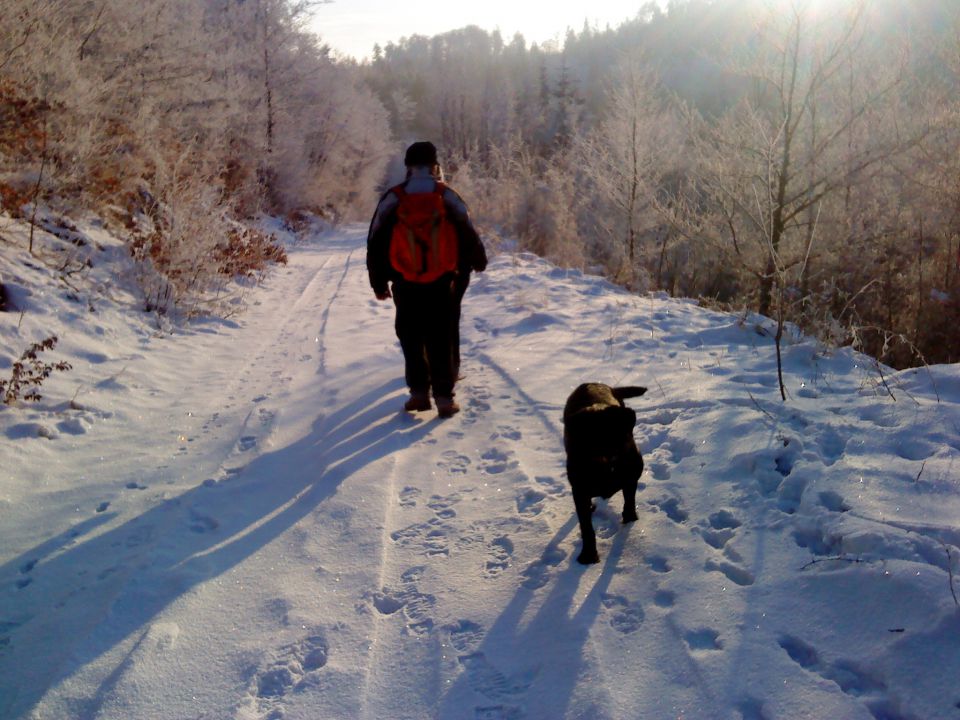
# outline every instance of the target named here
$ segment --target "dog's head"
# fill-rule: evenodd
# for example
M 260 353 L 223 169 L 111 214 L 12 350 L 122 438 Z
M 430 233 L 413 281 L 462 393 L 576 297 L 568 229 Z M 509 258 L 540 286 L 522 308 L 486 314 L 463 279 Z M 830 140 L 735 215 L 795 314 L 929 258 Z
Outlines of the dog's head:
M 637 418 L 636 413 L 633 409 L 619 405 L 595 404 L 571 413 L 564 421 L 564 437 L 568 452 L 574 452 L 593 457 L 613 457 L 617 455 L 625 442 L 631 438 Z

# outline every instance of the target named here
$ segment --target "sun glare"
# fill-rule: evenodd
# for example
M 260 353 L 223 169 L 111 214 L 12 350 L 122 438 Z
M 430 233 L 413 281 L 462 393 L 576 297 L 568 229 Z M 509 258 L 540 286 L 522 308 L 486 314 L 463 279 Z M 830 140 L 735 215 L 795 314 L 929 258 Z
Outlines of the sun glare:
M 383 0 L 355 0 L 351 2 L 335 2 L 320 7 L 312 26 L 322 39 L 340 53 L 360 58 L 369 57 L 375 44 L 384 45 L 414 34 L 430 36 L 473 24 L 489 31 L 499 29 L 506 43 L 517 33 L 522 34 L 527 42 L 542 44 L 551 40 L 562 42 L 568 28 L 580 32 L 585 22 L 602 29 L 608 26 L 615 27 L 628 19 L 635 17 L 643 3 L 636 0 L 614 0 L 591 6 L 572 0 L 561 0 L 546 6 L 536 3 L 519 3 L 512 0 L 488 0 L 484 2 L 447 4 L 440 13 L 435 3 L 414 2 L 401 5 Z

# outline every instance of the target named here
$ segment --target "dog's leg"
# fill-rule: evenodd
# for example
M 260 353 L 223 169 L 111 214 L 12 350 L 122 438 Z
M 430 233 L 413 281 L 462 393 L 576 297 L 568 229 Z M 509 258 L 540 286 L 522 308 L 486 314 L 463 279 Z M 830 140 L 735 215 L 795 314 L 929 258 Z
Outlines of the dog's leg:
M 582 541 L 582 549 L 577 559 L 580 564 L 591 564 L 600 562 L 596 545 L 596 538 L 592 520 L 592 510 L 593 504 L 591 498 L 579 496 L 575 494 L 574 498 L 575 506 L 580 528 Z
M 636 508 L 636 494 L 639 482 L 643 469 L 643 459 L 634 443 L 629 452 L 625 453 L 624 461 L 621 467 L 623 474 L 622 490 L 624 501 L 622 520 L 623 524 L 638 520 Z
M 625 481 L 622 491 L 624 500 L 624 504 L 622 516 L 622 522 L 625 524 L 638 520 L 636 508 L 636 494 L 638 485 L 638 481 L 635 479 Z

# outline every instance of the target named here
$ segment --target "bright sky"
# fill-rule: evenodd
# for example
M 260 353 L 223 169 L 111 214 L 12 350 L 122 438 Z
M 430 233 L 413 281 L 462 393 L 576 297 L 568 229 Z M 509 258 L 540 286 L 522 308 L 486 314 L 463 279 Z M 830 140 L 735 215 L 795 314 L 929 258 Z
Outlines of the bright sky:
M 360 58 L 369 56 L 375 43 L 382 44 L 415 34 L 431 36 L 469 25 L 476 25 L 487 30 L 499 29 L 507 43 L 517 31 L 522 33 L 528 43 L 539 43 L 556 38 L 562 39 L 568 28 L 581 29 L 585 19 L 602 28 L 609 24 L 613 27 L 636 15 L 645 0 L 605 0 L 591 3 L 580 0 L 554 0 L 548 3 L 532 2 L 528 0 L 479 0 L 475 2 L 404 0 L 335 0 L 318 8 L 312 27 L 325 42 L 341 53 Z

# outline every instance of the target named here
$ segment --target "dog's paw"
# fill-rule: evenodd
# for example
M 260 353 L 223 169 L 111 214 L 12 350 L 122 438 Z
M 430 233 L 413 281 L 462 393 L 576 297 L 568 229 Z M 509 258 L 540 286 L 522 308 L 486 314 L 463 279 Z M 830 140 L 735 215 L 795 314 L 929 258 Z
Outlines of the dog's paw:
M 586 565 L 599 563 L 599 556 L 596 549 L 590 550 L 584 549 L 579 555 L 577 559 L 578 563 Z
M 625 524 L 639 520 L 635 509 L 633 510 L 625 510 L 622 514 L 622 523 Z

